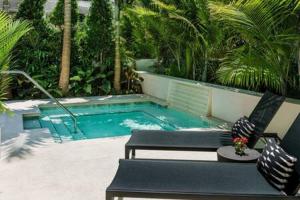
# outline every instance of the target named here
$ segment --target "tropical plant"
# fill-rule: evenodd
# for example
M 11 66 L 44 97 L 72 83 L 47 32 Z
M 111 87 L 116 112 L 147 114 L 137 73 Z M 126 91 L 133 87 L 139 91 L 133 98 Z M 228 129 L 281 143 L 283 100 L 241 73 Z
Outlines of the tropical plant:
M 78 12 L 78 7 L 77 0 L 71 0 L 71 62 L 71 66 L 76 66 L 79 62 L 79 54 L 78 52 L 79 46 L 77 45 L 76 36 L 78 28 L 78 24 L 80 17 L 79 13 Z M 59 0 L 56 5 L 55 8 L 49 17 L 49 22 L 56 27 L 59 31 L 58 31 L 60 38 L 59 42 L 60 42 L 59 46 L 62 52 L 62 49 L 63 37 L 64 31 L 63 33 L 64 27 L 64 0 Z M 60 52 L 61 55 L 63 53 L 61 52 Z
M 115 43 L 114 62 L 114 77 L 113 84 L 115 93 L 120 93 L 122 88 L 121 87 L 121 83 L 122 65 L 122 47 L 121 28 L 121 24 L 122 14 L 121 10 L 125 10 L 125 9 L 127 5 L 131 5 L 134 0 L 114 0 L 114 32 L 115 30 L 114 39 Z
M 110 93 L 111 91 L 111 83 L 110 81 L 113 74 L 113 71 L 109 71 L 104 65 L 97 65 L 99 66 L 87 67 L 77 67 L 74 73 L 73 74 L 75 75 L 70 78 L 70 92 L 72 92 L 74 96 L 90 95 L 106 95 Z
M 128 66 L 125 70 L 124 75 L 125 79 L 123 83 L 125 84 L 125 85 L 124 89 L 126 94 L 139 94 L 143 93 L 142 86 L 143 85 L 141 85 L 144 80 L 141 76 L 140 78 L 137 72 L 136 74 L 136 72 L 132 66 Z
M 70 79 L 71 93 L 76 96 L 80 95 L 97 95 L 108 94 L 112 91 L 112 87 L 111 81 L 113 77 L 114 54 L 113 35 L 113 29 L 111 3 L 103 0 L 95 0 L 91 2 L 90 11 L 85 20 L 79 23 L 76 35 L 77 46 L 79 47 L 79 64 L 72 71 L 72 76 Z
M 0 11 L 0 113 L 8 111 L 7 110 L 2 101 L 5 99 L 7 90 L 8 90 L 9 84 L 9 77 L 6 75 L 1 74 L 2 69 L 3 70 L 8 70 L 11 64 L 11 60 L 14 59 L 11 52 L 18 41 L 18 40 L 30 30 L 30 25 L 28 22 L 24 21 L 13 21 L 8 15 L 3 12 Z
M 44 5 L 46 1 L 47 0 L 23 0 L 19 6 L 18 11 L 16 14 L 15 18 L 18 19 L 29 20 L 35 28 L 37 26 L 45 22 L 42 20 L 44 15 Z
M 86 19 L 86 46 L 84 46 L 85 54 L 92 62 L 96 62 L 102 65 L 106 65 L 110 67 L 113 65 L 113 56 L 114 52 L 113 39 L 113 29 L 111 3 L 106 0 L 92 0 L 90 10 L 88 15 Z
M 44 17 L 44 5 L 45 1 L 39 0 L 24 0 L 20 5 L 19 9 L 16 15 L 16 19 L 25 19 L 31 23 L 33 28 L 30 34 L 28 34 L 20 40 L 14 50 L 15 57 L 17 57 L 14 67 L 24 71 L 34 78 L 45 88 L 58 96 L 62 96 L 57 87 L 59 72 L 59 64 L 61 48 L 60 40 L 60 33 L 54 28 L 49 23 Z M 12 82 L 12 91 L 14 98 L 18 98 L 22 99 L 27 98 L 39 98 L 44 97 L 42 93 L 32 86 L 30 82 L 23 77 L 18 76 L 16 81 Z
M 214 20 L 233 30 L 239 37 L 236 43 L 236 47 L 229 51 L 224 59 L 218 72 L 218 80 L 223 84 L 232 85 L 257 90 L 264 88 L 271 89 L 279 93 L 286 94 L 288 86 L 295 87 L 294 81 L 295 77 L 291 72 L 291 66 L 296 57 L 299 39 L 299 32 L 297 23 L 298 19 L 295 11 L 299 2 L 298 0 L 237 0 L 227 4 L 216 2 L 210 2 L 209 7 Z
M 63 31 L 64 19 L 64 0 L 58 0 L 58 1 L 53 11 L 50 15 L 49 19 L 50 23 L 51 23 L 57 27 L 62 31 Z M 71 0 L 71 20 L 72 28 L 73 32 L 77 24 L 79 15 L 78 12 L 78 7 L 77 0 Z
M 136 5 L 134 9 L 129 9 L 133 14 L 130 15 L 132 19 L 142 27 L 145 27 L 145 22 L 147 32 L 151 34 L 156 43 L 159 48 L 158 53 L 163 65 L 170 65 L 170 74 L 176 74 L 183 77 L 206 81 L 208 76 L 207 72 L 210 62 L 218 61 L 220 57 L 227 47 L 222 44 L 224 35 L 222 30 L 218 28 L 217 24 L 211 22 L 208 7 L 208 0 L 191 0 L 171 1 L 153 0 L 146 6 L 140 3 Z
M 59 87 L 64 95 L 68 93 L 69 89 L 70 66 L 71 62 L 71 31 L 72 27 L 71 20 L 71 0 L 65 0 L 64 3 L 64 28 L 63 33 L 64 31 L 63 38 L 63 46 L 62 53 L 61 66 L 61 70 L 59 82 Z
M 62 45 L 58 45 L 61 47 L 61 61 L 60 68 L 61 70 L 59 86 L 62 88 L 62 81 L 64 81 L 64 85 L 65 84 L 62 90 L 63 96 L 64 94 L 65 96 L 68 91 L 69 87 L 69 83 L 65 83 L 65 81 L 69 81 L 69 79 L 71 71 L 70 66 L 75 66 L 79 63 L 78 58 L 79 57 L 78 52 L 78 47 L 75 39 L 76 37 L 77 25 L 79 17 L 78 10 L 77 0 L 71 0 L 67 3 L 70 3 L 70 19 L 71 27 L 69 31 L 70 31 L 70 44 L 68 44 L 70 49 L 68 50 L 63 46 L 66 45 L 65 40 L 65 36 L 66 32 L 64 31 L 65 23 L 65 9 L 67 8 L 64 0 L 59 0 L 57 3 L 55 8 L 51 14 L 49 18 L 50 23 L 54 25 L 59 30 L 61 38 L 60 42 L 61 40 Z M 62 72 L 66 72 L 65 70 L 70 71 L 66 74 L 62 75 Z M 71 54 L 68 56 L 65 54 Z M 66 61 L 66 55 L 68 58 Z M 64 66 L 64 68 L 61 67 Z

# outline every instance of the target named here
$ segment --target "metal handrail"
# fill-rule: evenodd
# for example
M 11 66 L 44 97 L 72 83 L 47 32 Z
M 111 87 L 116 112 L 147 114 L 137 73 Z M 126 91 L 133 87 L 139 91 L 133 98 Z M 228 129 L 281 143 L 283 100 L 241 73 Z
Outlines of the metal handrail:
M 54 97 L 48 92 L 38 83 L 31 77 L 26 73 L 24 71 L 18 70 L 9 70 L 7 71 L 0 71 L 1 74 L 17 74 L 25 76 L 29 81 L 30 81 L 40 90 L 52 100 L 60 107 L 70 115 L 72 119 L 74 124 L 74 129 L 76 133 L 77 131 L 77 119 L 75 115 L 67 108 L 62 104 Z

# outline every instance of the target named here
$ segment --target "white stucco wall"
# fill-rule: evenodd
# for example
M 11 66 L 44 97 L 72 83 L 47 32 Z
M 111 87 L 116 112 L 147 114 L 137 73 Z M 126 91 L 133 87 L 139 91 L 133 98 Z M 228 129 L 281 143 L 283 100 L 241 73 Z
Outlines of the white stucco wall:
M 168 91 L 170 86 L 171 81 L 175 80 L 178 81 L 187 82 L 197 84 L 201 84 L 211 89 L 211 95 L 212 93 L 211 102 L 211 110 L 212 116 L 230 122 L 234 122 L 243 115 L 248 116 L 252 111 L 256 105 L 260 98 L 262 94 L 241 90 L 214 85 L 197 82 L 188 80 L 165 76 L 144 72 L 139 72 L 139 75 L 145 79 L 142 85 L 144 93 L 164 100 L 167 100 Z M 300 105 L 299 101 L 295 100 L 287 99 L 274 117 L 266 131 L 269 132 L 276 132 L 283 136 L 287 131 L 290 126 L 300 111 Z
M 168 95 L 168 90 L 170 86 L 170 81 L 172 80 L 162 76 L 158 76 L 150 73 L 144 72 L 139 72 L 140 76 L 144 78 L 143 85 L 142 83 L 144 93 L 146 94 L 150 94 L 152 96 L 156 97 L 160 99 L 166 100 Z
M 1 142 L 5 142 L 5 141 L 15 137 L 18 136 L 21 131 L 23 131 L 23 122 L 22 115 L 18 114 L 10 115 L 4 114 L 0 114 L 0 127 L 2 131 L 1 138 Z

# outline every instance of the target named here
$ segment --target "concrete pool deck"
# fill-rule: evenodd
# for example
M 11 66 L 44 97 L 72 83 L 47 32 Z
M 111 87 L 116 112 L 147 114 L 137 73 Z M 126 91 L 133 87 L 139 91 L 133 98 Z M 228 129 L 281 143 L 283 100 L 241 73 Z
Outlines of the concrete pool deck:
M 19 200 L 23 199 L 38 200 L 83 200 L 105 199 L 105 190 L 112 180 L 117 169 L 119 159 L 124 158 L 124 146 L 130 136 L 64 142 L 64 143 L 55 143 L 48 129 L 43 129 L 23 130 L 23 115 L 39 115 L 39 110 L 38 106 L 54 106 L 49 100 L 30 100 L 26 101 L 10 101 L 5 103 L 15 114 L 11 116 L 4 115 L 0 116 L 0 127 L 2 127 L 2 143 L 0 147 L 0 200 Z M 165 101 L 146 95 L 127 95 L 123 96 L 115 96 L 60 99 L 60 102 L 68 105 L 89 104 L 124 103 L 152 101 L 161 105 L 167 105 Z M 198 160 L 216 160 L 218 156 L 214 152 L 172 152 L 150 151 L 138 151 L 137 158 L 158 158 Z
M 30 140 L 26 140 L 26 132 L 20 136 L 19 149 L 25 149 L 17 152 L 0 161 L 0 199 L 11 200 L 19 200 L 23 199 L 38 200 L 86 200 L 105 199 L 105 190 L 112 180 L 117 169 L 119 159 L 124 157 L 124 146 L 130 136 L 123 137 L 85 140 L 69 142 L 61 144 L 55 143 L 46 134 L 34 137 Z M 217 155 L 213 152 L 172 152 L 150 151 L 137 151 L 137 158 L 164 158 L 204 160 L 217 160 Z

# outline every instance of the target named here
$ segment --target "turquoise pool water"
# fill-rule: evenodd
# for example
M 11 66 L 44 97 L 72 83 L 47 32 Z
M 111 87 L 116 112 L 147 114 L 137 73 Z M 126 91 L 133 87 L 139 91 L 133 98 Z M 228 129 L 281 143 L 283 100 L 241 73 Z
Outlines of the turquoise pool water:
M 73 122 L 71 118 L 62 110 L 59 108 L 40 108 L 42 116 L 33 118 L 24 118 L 24 125 L 25 129 L 45 128 L 49 128 L 54 138 L 59 141 L 70 140 L 90 139 L 95 138 L 112 137 L 126 135 L 130 134 L 132 129 L 161 130 L 177 130 L 189 128 L 202 128 L 215 127 L 217 123 L 206 118 L 202 118 L 183 112 L 151 103 L 144 103 L 117 104 L 101 105 L 75 106 L 67 107 L 77 116 L 78 122 L 78 129 L 77 133 L 74 133 Z

